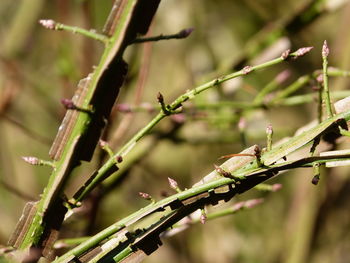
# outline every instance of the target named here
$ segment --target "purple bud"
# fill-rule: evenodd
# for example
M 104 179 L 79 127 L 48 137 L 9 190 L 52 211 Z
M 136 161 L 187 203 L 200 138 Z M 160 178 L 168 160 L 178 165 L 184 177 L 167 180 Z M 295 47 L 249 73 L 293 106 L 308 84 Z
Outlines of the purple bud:
M 123 162 L 123 157 L 120 155 L 119 154 L 116 158 L 116 161 L 119 163 Z
M 312 179 L 311 183 L 315 185 L 317 185 L 319 183 L 320 177 L 319 175 L 315 175 Z
M 63 98 L 62 100 L 61 98 L 61 102 L 66 109 L 76 109 L 76 107 L 72 100 L 70 99 Z
M 194 28 L 186 28 L 188 29 L 184 29 L 179 32 L 178 35 L 179 38 L 185 38 L 189 36 L 194 30 Z

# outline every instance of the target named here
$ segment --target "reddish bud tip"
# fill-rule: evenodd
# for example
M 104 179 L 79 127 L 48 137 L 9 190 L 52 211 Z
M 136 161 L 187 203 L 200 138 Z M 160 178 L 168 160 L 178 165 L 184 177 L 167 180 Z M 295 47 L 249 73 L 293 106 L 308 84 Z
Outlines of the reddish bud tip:
M 242 131 L 246 128 L 246 122 L 245 118 L 241 117 L 239 120 L 238 124 L 238 128 L 241 132 Z
M 38 165 L 40 164 L 40 160 L 38 158 L 34 157 L 29 157 L 23 156 L 22 159 L 26 162 L 32 165 Z
M 170 117 L 172 121 L 176 122 L 174 123 L 183 124 L 185 122 L 186 118 L 184 114 L 174 114 L 176 115 L 171 115 L 171 117 Z
M 201 224 L 205 224 L 207 220 L 207 216 L 206 216 L 205 212 L 202 212 L 201 217 L 200 215 L 200 220 Z
M 101 139 L 99 141 L 100 148 L 101 146 L 102 148 L 106 146 L 107 144 L 107 142 Z
M 139 191 L 139 196 L 144 199 L 149 200 L 151 200 L 152 199 L 150 195 L 148 193 L 140 192 Z
M 271 124 L 269 124 L 266 129 L 266 134 L 271 135 L 273 134 L 273 129 Z
M 296 55 L 295 58 L 297 58 L 303 56 L 309 52 L 314 48 L 312 47 L 305 47 L 301 48 L 296 51 Z
M 273 184 L 272 187 L 272 191 L 275 192 L 281 189 L 282 188 L 282 184 Z
M 130 105 L 129 105 L 125 103 L 121 103 L 123 104 L 118 104 L 116 107 L 116 109 L 120 112 L 127 113 L 131 112 L 131 108 Z
M 325 39 L 322 49 L 322 56 L 323 58 L 327 58 L 329 54 L 330 51 L 328 45 L 327 46 L 327 42 Z
M 253 199 L 246 201 L 245 202 L 244 207 L 248 208 L 252 208 L 259 204 L 260 204 L 264 201 L 261 197 L 260 199 Z
M 283 71 L 279 73 L 276 77 L 276 81 L 279 85 L 280 84 L 286 81 L 291 75 L 291 71 L 289 70 L 283 70 Z
M 42 19 L 44 20 L 39 20 L 39 23 L 44 27 L 51 30 L 54 30 L 56 26 L 56 22 L 54 20 L 48 19 L 49 20 Z
M 281 58 L 284 60 L 288 59 L 288 58 L 290 54 L 290 49 L 285 50 L 281 55 Z
M 178 183 L 173 179 L 169 177 L 168 176 L 168 181 L 171 188 L 177 190 L 178 190 Z
M 250 73 L 252 71 L 252 67 L 250 66 L 246 66 L 242 69 L 243 73 L 244 75 L 245 73 L 245 75 Z

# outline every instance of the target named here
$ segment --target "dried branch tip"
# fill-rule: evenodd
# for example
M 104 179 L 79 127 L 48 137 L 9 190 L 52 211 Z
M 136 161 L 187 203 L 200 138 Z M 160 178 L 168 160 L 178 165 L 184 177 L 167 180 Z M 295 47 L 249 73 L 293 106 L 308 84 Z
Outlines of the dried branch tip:
M 163 96 L 159 91 L 157 95 L 157 100 L 160 104 L 164 104 L 164 97 Z
M 294 57 L 295 59 L 300 57 L 303 56 L 309 52 L 314 48 L 312 47 L 302 47 L 304 48 L 299 48 L 295 53 L 295 57 Z
M 56 24 L 57 24 L 54 20 L 48 19 L 49 20 L 41 19 L 43 20 L 39 20 L 39 23 L 44 27 L 51 30 L 55 30 L 56 28 Z
M 214 164 L 215 169 L 217 173 L 218 173 L 222 176 L 228 178 L 232 178 L 232 177 L 231 173 L 230 173 L 226 171 L 222 168 L 221 167 Z
M 325 40 L 323 44 L 322 51 L 322 56 L 323 58 L 327 58 L 329 54 L 330 51 L 328 45 L 327 46 L 327 41 Z

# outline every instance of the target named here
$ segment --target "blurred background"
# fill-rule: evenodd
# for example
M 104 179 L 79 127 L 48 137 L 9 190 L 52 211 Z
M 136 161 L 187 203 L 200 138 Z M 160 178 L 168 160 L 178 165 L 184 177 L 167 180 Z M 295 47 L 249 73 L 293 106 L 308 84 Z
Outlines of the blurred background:
M 258 144 L 265 147 L 265 127 L 272 123 L 275 141 L 294 134 L 296 130 L 317 117 L 316 82 L 311 78 L 274 104 L 270 102 L 303 76 L 307 76 L 322 67 L 321 49 L 323 41 L 327 39 L 330 49 L 330 65 L 346 70 L 350 69 L 350 35 L 347 30 L 350 20 L 350 2 L 345 0 L 285 0 L 236 1 L 222 0 L 162 0 L 148 35 L 173 34 L 185 28 L 195 28 L 187 39 L 165 41 L 129 46 L 125 58 L 129 65 L 128 76 L 103 136 L 116 151 L 157 113 L 157 92 L 162 92 L 167 104 L 186 91 L 214 78 L 279 56 L 287 49 L 295 50 L 305 46 L 314 46 L 313 50 L 305 56 L 228 82 L 204 93 L 184 105 L 184 113 L 165 119 L 146 137 L 140 142 L 124 163 L 121 173 L 112 177 L 91 195 L 77 215 L 67 221 L 63 227 L 62 237 L 76 237 L 94 234 L 116 221 L 146 205 L 146 201 L 137 196 L 139 191 L 147 192 L 159 200 L 162 196 L 173 193 L 168 186 L 167 177 L 175 178 L 182 188 L 189 187 L 211 171 L 221 155 L 239 152 L 247 146 Z M 75 34 L 45 30 L 38 23 L 38 19 L 53 19 L 58 22 L 101 31 L 113 1 L 85 0 L 22 1 L 1 0 L 0 11 L 0 244 L 5 245 L 21 214 L 25 202 L 38 199 L 48 180 L 50 169 L 45 167 L 33 167 L 23 161 L 20 156 L 34 156 L 48 160 L 48 151 L 65 112 L 59 99 L 71 97 L 79 80 L 87 75 L 97 63 L 103 49 L 102 44 Z M 284 187 L 276 193 L 250 191 L 221 206 L 226 207 L 249 198 L 265 198 L 263 204 L 237 214 L 194 226 L 164 241 L 164 245 L 148 258 L 145 262 L 310 262 L 319 263 L 350 262 L 350 215 L 349 211 L 350 175 L 347 167 L 323 170 L 319 186 L 311 185 L 312 169 L 298 169 L 275 178 L 268 183 L 281 183 Z M 107 157 L 97 148 L 93 161 L 78 168 L 67 190 L 68 198 Z M 339 77 L 330 79 L 330 90 L 340 93 L 348 89 L 349 79 Z M 306 103 L 296 102 L 295 98 L 304 98 L 306 93 L 313 97 Z M 267 86 L 271 91 L 267 94 L 256 96 Z M 349 143 L 344 139 L 338 148 L 347 148 Z

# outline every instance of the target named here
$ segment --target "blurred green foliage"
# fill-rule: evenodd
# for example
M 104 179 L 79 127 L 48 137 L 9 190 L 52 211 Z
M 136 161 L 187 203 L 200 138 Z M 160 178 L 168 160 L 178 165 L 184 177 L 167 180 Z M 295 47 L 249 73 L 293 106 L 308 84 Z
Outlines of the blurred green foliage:
M 350 70 L 350 36 L 347 32 L 350 15 L 350 4 L 346 1 L 285 1 L 269 0 L 253 1 L 163 0 L 151 28 L 151 35 L 176 33 L 184 28 L 196 28 L 188 39 L 158 42 L 153 44 L 131 46 L 127 51 L 126 59 L 130 65 L 129 76 L 118 102 L 132 104 L 141 102 L 156 103 L 156 95 L 159 90 L 168 102 L 186 90 L 205 81 L 247 65 L 279 56 L 287 48 L 296 49 L 303 46 L 314 46 L 314 51 L 299 60 L 256 73 L 209 91 L 197 98 L 195 104 L 216 103 L 229 100 L 250 102 L 258 92 L 285 69 L 291 74 L 281 86 L 280 90 L 301 76 L 321 67 L 321 45 L 326 38 L 331 49 L 330 65 Z M 5 244 L 19 217 L 26 199 L 38 199 L 49 175 L 49 168 L 29 166 L 21 160 L 21 156 L 35 156 L 45 159 L 64 112 L 59 100 L 64 97 L 71 97 L 78 81 L 93 69 L 101 53 L 100 43 L 64 32 L 47 31 L 37 23 L 38 19 L 49 18 L 63 23 L 101 31 L 112 1 L 85 0 L 25 1 L 2 0 L 0 4 L 0 189 L 0 244 Z M 165 245 L 148 258 L 146 262 L 315 262 L 349 262 L 350 238 L 349 188 L 350 182 L 349 171 L 346 167 L 323 171 L 320 185 L 316 187 L 310 184 L 312 172 L 307 170 L 296 170 L 272 180 L 283 184 L 283 189 L 272 194 L 253 192 L 237 197 L 234 201 L 266 196 L 265 203 L 251 210 L 196 226 L 176 236 L 164 241 Z M 305 105 L 243 111 L 225 107 L 214 110 L 187 110 L 184 123 L 177 124 L 168 118 L 153 130 L 158 137 L 127 173 L 125 179 L 100 200 L 94 221 L 89 220 L 89 207 L 64 225 L 61 237 L 72 237 L 95 233 L 146 204 L 136 193 L 144 191 L 159 199 L 163 191 L 170 192 L 166 177 L 176 178 L 182 188 L 190 186 L 212 169 L 219 156 L 243 150 L 236 122 L 243 116 L 246 121 L 245 135 L 248 145 L 256 143 L 265 146 L 265 127 L 270 123 L 274 126 L 275 140 L 291 134 L 298 128 L 317 116 L 315 103 Z M 153 114 L 146 111 L 133 114 L 130 122 L 125 121 L 126 115 L 115 111 L 110 119 L 111 127 L 105 135 L 106 139 L 113 141 L 116 149 L 149 121 Z M 70 186 L 72 194 L 102 159 L 99 148 L 94 161 L 79 168 Z M 347 89 L 349 82 L 345 79 L 332 79 L 330 83 L 331 91 Z M 313 92 L 311 84 L 296 93 L 301 94 Z M 144 93 L 137 88 L 142 77 L 144 77 Z M 306 12 L 302 11 L 311 4 L 312 8 Z M 125 125 L 125 130 L 121 131 L 120 124 Z M 146 67 L 148 72 L 139 74 Z M 136 152 L 144 147 L 141 143 Z M 349 146 L 344 141 L 341 147 Z M 14 193 L 14 188 L 23 194 Z

